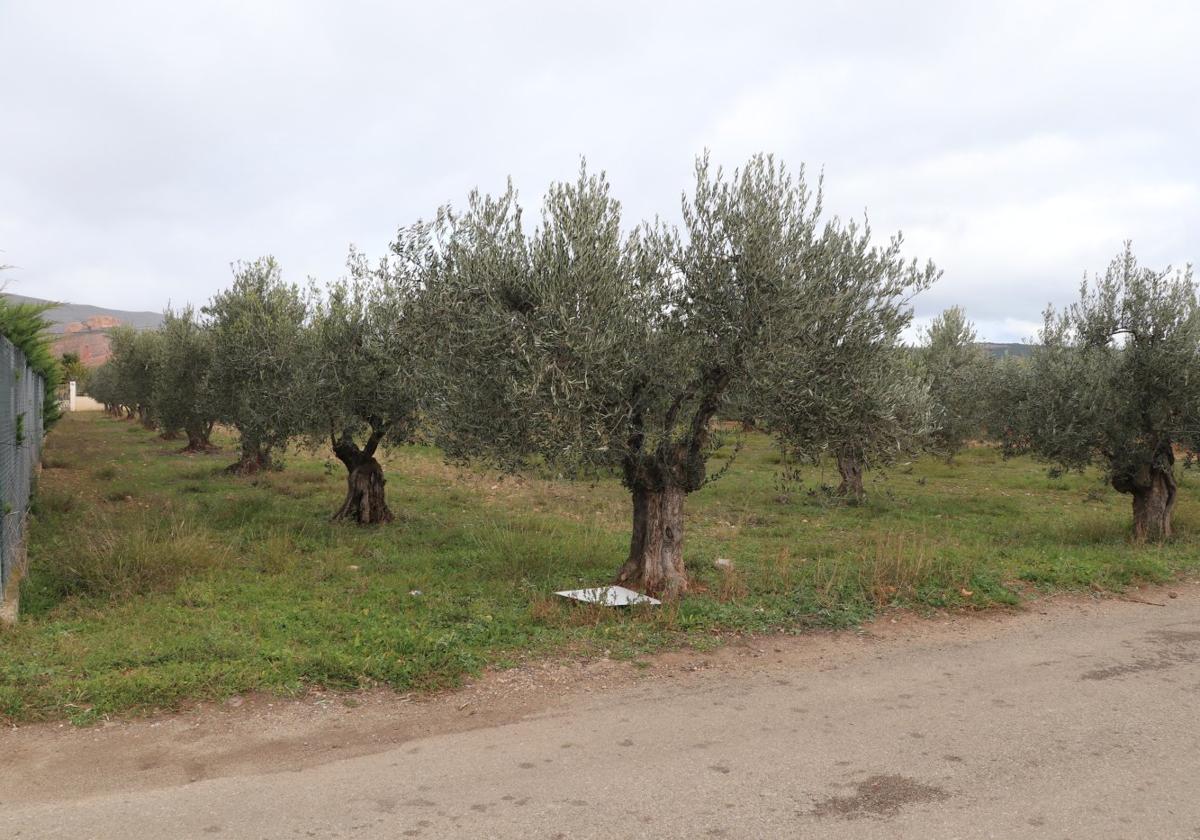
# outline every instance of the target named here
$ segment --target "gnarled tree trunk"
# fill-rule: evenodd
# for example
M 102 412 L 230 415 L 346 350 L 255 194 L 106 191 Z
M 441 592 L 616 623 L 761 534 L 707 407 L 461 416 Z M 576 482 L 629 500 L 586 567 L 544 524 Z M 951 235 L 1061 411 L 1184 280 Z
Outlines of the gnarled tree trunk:
M 614 582 L 668 600 L 681 596 L 689 586 L 683 555 L 684 529 L 684 501 L 687 494 L 701 488 L 706 480 L 706 450 L 710 437 L 710 427 L 731 377 L 720 366 L 705 370 L 697 384 L 682 390 L 664 416 L 662 425 L 669 441 L 676 431 L 679 413 L 689 401 L 695 400 L 695 408 L 683 437 L 652 450 L 645 449 L 646 438 L 642 415 L 636 412 L 631 418 L 628 447 L 624 460 L 624 484 L 631 489 L 633 507 L 633 526 L 629 555 Z
M 381 428 L 373 431 L 364 448 L 360 450 L 347 433 L 339 439 L 331 438 L 334 454 L 347 468 L 347 494 L 342 505 L 332 518 L 336 521 L 353 521 L 359 524 L 384 524 L 392 522 L 394 518 L 386 502 L 385 489 L 386 482 L 381 465 L 373 456 L 385 431 Z
M 1171 471 L 1153 471 L 1149 486 L 1133 491 L 1134 536 L 1136 541 L 1160 541 L 1171 537 L 1171 519 L 1176 500 L 1177 484 Z
M 332 519 L 340 521 L 350 520 L 360 524 L 385 524 L 393 521 L 394 517 L 387 505 L 384 488 L 386 483 L 381 466 L 375 458 L 368 457 L 363 459 L 348 472 L 346 498 Z
M 1114 489 L 1133 496 L 1133 533 L 1135 541 L 1163 541 L 1171 536 L 1171 521 L 1177 495 L 1177 485 L 1173 472 L 1174 455 L 1168 445 L 1159 454 L 1159 465 L 1143 465 L 1131 473 L 1114 475 L 1111 482 Z
M 851 501 L 860 502 L 865 498 L 865 492 L 863 484 L 863 470 L 862 459 L 859 453 L 852 448 L 844 448 L 837 451 L 837 466 L 842 480 L 837 490 L 837 495 L 850 497 Z
M 679 596 L 686 591 L 688 584 L 683 557 L 684 522 L 683 513 L 686 492 L 679 486 L 669 486 L 659 489 L 636 488 L 632 491 L 633 509 L 633 527 L 629 556 L 617 575 L 616 583 L 653 595 L 671 599 Z
M 214 448 L 210 442 L 210 437 L 213 425 L 210 421 L 209 423 L 190 425 L 185 428 L 188 443 L 183 452 L 204 452 L 209 451 Z
M 240 459 L 226 468 L 226 472 L 238 475 L 252 475 L 271 468 L 272 464 L 270 452 L 261 448 L 257 445 L 243 440 Z

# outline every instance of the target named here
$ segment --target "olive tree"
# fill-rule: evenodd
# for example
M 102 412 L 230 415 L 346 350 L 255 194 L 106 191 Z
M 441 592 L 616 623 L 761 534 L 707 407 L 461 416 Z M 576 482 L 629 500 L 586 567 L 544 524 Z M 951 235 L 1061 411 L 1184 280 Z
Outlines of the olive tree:
M 984 376 L 980 387 L 982 427 L 986 436 L 999 443 L 1007 455 L 1027 451 L 1025 431 L 1031 422 L 1028 413 L 1032 363 L 1030 357 L 1010 355 L 990 360 L 984 370 Z
M 119 326 L 110 331 L 111 361 L 114 377 L 114 394 L 116 403 L 124 407 L 129 418 L 137 418 L 145 428 L 153 429 L 158 421 L 154 401 L 154 386 L 159 360 L 159 336 L 155 330 L 140 331 L 128 326 Z
M 211 335 L 211 363 L 208 383 L 212 411 L 217 420 L 233 427 L 239 432 L 241 456 L 229 469 L 233 473 L 250 474 L 271 466 L 275 455 L 299 429 L 297 404 L 310 396 L 300 392 L 300 373 L 306 303 L 298 287 L 283 281 L 278 263 L 270 256 L 235 265 L 233 285 L 214 296 L 202 311 L 207 318 Z
M 1083 280 L 1079 301 L 1061 310 L 1047 309 L 1039 343 L 1024 369 L 1009 371 L 1014 384 L 1008 420 L 1001 425 L 1006 453 L 1028 451 L 1062 467 L 1080 469 L 1096 463 L 1104 469 L 1106 479 L 1117 491 L 1132 495 L 1134 536 L 1138 541 L 1169 538 L 1177 491 L 1174 469 L 1177 448 L 1189 454 L 1197 452 L 1200 430 L 1200 309 L 1190 267 L 1182 271 L 1155 270 L 1139 265 L 1129 244 L 1112 262 L 1103 277 Z
M 192 307 L 188 306 L 177 312 L 167 309 L 159 331 L 158 351 L 159 357 L 152 393 L 157 414 L 165 429 L 182 429 L 187 438 L 186 452 L 202 452 L 211 449 L 210 439 L 216 416 L 216 409 L 209 392 L 209 376 L 213 352 L 212 333 L 198 320 Z
M 424 336 L 431 334 L 419 325 L 415 310 L 420 289 L 418 263 L 407 250 L 423 241 L 420 229 L 402 233 L 393 249 L 395 258 L 372 269 L 362 255 L 352 251 L 348 262 L 349 276 L 331 285 L 324 297 L 315 296 L 304 355 L 304 429 L 312 442 L 330 446 L 347 471 L 347 494 L 334 518 L 365 524 L 388 523 L 394 518 L 386 502 L 384 471 L 375 456 L 379 445 L 410 443 L 417 426 L 420 393 L 418 371 L 427 348 Z
M 789 297 L 798 304 L 786 310 L 769 343 L 763 345 L 765 359 L 756 388 L 763 417 L 787 458 L 815 461 L 832 453 L 842 480 L 836 492 L 857 502 L 865 497 L 863 470 L 891 463 L 897 456 L 922 449 L 933 427 L 930 395 L 899 340 L 912 318 L 911 297 L 935 281 L 939 273 L 931 263 L 924 266 L 901 258 L 902 238 L 897 234 L 884 248 L 873 245 L 870 227 L 833 219 L 808 254 L 803 271 L 789 276 Z
M 922 375 L 928 385 L 937 413 L 932 439 L 934 449 L 951 460 L 973 436 L 978 436 L 985 422 L 986 390 L 989 377 L 990 359 L 978 345 L 975 328 L 959 306 L 949 308 L 934 318 L 922 332 L 922 345 L 917 352 Z
M 114 363 L 110 359 L 92 371 L 88 387 L 88 395 L 102 404 L 106 412 L 113 416 L 121 416 L 121 405 L 119 396 L 116 372 Z
M 553 185 L 545 197 L 540 224 L 527 236 L 513 188 L 496 197 L 473 193 L 464 212 L 443 211 L 430 258 L 430 311 L 444 333 L 436 360 L 437 385 L 431 413 L 439 440 L 451 457 L 482 458 L 509 469 L 539 463 L 563 475 L 619 474 L 632 496 L 632 534 L 628 558 L 617 574 L 617 582 L 670 598 L 688 588 L 683 556 L 685 497 L 705 486 L 713 439 L 712 423 L 732 385 L 746 378 L 748 361 L 763 340 L 789 275 L 799 270 L 814 237 L 819 207 L 800 172 L 794 177 L 770 158 L 759 156 L 730 176 L 699 159 L 693 196 L 683 198 L 683 234 L 661 223 L 644 224 L 627 233 L 607 180 L 582 169 L 577 181 Z

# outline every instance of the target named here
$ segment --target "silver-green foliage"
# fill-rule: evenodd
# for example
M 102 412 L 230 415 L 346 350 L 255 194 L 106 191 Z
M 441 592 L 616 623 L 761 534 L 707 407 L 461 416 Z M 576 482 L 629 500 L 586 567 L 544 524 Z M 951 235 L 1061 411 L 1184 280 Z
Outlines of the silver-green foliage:
M 154 403 L 155 382 L 161 360 L 159 351 L 161 338 L 156 331 L 140 331 L 128 326 L 118 326 L 109 333 L 113 379 L 113 393 L 114 403 L 125 407 L 148 425 L 158 422 L 158 413 Z
M 114 411 L 120 406 L 116 367 L 111 358 L 92 371 L 88 385 L 88 395 L 104 405 L 107 410 Z
M 297 286 L 283 282 L 278 263 L 271 256 L 234 266 L 234 280 L 230 287 L 214 296 L 202 310 L 208 320 L 213 344 L 209 384 L 213 412 L 219 420 L 236 428 L 240 434 L 243 457 L 265 462 L 299 430 L 299 418 L 303 415 L 296 405 L 310 396 L 301 392 L 300 357 L 307 306 Z
M 1136 496 L 1152 490 L 1155 481 L 1165 484 L 1166 534 L 1174 495 L 1173 465 L 1176 447 L 1194 454 L 1200 443 L 1200 309 L 1190 267 L 1181 271 L 1155 270 L 1139 265 L 1129 244 L 1102 276 L 1082 281 L 1079 301 L 1060 310 L 1047 309 L 1038 347 L 1021 373 L 1014 369 L 1010 410 L 1004 426 L 1003 444 L 1009 453 L 1029 451 L 1063 467 L 1080 469 L 1093 463 L 1102 466 L 1115 489 L 1132 493 Z M 1148 536 L 1157 531 L 1151 522 Z M 1140 534 L 1143 524 L 1134 520 Z
M 158 348 L 159 358 L 152 393 L 157 416 L 163 427 L 168 430 L 182 429 L 187 433 L 190 446 L 205 446 L 216 416 L 215 404 L 210 393 L 210 371 L 213 353 L 212 332 L 199 321 L 192 307 L 187 306 L 177 312 L 168 308 L 158 331 Z
M 788 457 L 811 461 L 830 453 L 860 468 L 886 464 L 900 454 L 921 448 L 934 427 L 933 409 L 928 390 L 914 369 L 910 355 L 900 345 L 900 335 L 912 320 L 911 298 L 935 281 L 940 273 L 931 263 L 923 266 L 902 259 L 902 238 L 896 234 L 885 247 L 874 245 L 870 227 L 833 219 L 805 254 L 803 270 L 789 275 L 789 298 L 793 303 L 765 348 L 765 361 L 755 385 L 764 419 Z
M 918 357 L 922 376 L 928 385 L 936 413 L 936 425 L 932 434 L 932 442 L 936 451 L 949 457 L 961 450 L 969 440 L 979 435 L 985 423 L 993 363 L 978 344 L 975 328 L 960 307 L 954 306 L 937 315 L 923 331 Z
M 712 419 L 731 383 L 743 376 L 767 334 L 791 274 L 800 270 L 814 237 L 819 206 L 800 172 L 795 177 L 768 157 L 759 156 L 729 176 L 699 159 L 693 196 L 683 200 L 684 233 L 657 222 L 626 231 L 606 178 L 583 169 L 574 182 L 553 185 L 545 197 L 540 224 L 527 236 L 514 189 L 495 197 L 472 193 L 463 212 L 442 211 L 430 247 L 430 311 L 443 335 L 436 361 L 439 401 L 433 412 L 439 440 L 452 456 L 484 458 L 509 469 L 542 462 L 569 476 L 619 470 L 630 487 L 697 489 L 704 483 Z
M 409 442 L 416 431 L 420 405 L 421 373 L 433 335 L 419 320 L 416 308 L 422 288 L 419 262 L 406 250 L 411 242 L 422 243 L 421 227 L 404 232 L 390 259 L 372 267 L 361 253 L 352 250 L 348 260 L 348 276 L 331 284 L 322 296 L 314 290 L 310 306 L 311 315 L 302 356 L 304 401 L 302 429 L 315 446 L 365 440 L 374 444 Z

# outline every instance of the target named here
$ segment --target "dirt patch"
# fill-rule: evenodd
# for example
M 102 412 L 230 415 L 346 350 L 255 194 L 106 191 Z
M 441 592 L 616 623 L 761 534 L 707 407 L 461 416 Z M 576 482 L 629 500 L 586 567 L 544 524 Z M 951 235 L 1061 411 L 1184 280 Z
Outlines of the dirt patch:
M 1088 671 L 1079 676 L 1082 681 L 1100 681 L 1149 672 L 1165 670 L 1200 661 L 1200 631 L 1163 630 L 1149 634 L 1146 638 L 1149 645 L 1157 648 L 1152 655 L 1139 657 L 1129 662 Z
M 315 690 L 296 700 L 261 694 L 236 695 L 221 703 L 199 703 L 183 712 L 129 720 L 103 722 L 81 729 L 67 723 L 14 726 L 0 733 L 0 790 L 26 801 L 54 801 L 70 789 L 72 798 L 101 794 L 117 789 L 151 789 L 234 775 L 286 772 L 386 750 L 433 735 L 501 725 L 543 713 L 568 695 L 588 694 L 623 685 L 640 675 L 630 663 L 604 659 L 567 662 L 542 662 L 488 674 L 463 689 L 430 695 L 401 694 L 385 688 L 346 694 Z
M 886 774 L 872 776 L 856 784 L 854 795 L 833 797 L 817 804 L 812 813 L 819 817 L 836 817 L 846 819 L 869 817 L 889 818 L 898 814 L 902 808 L 909 805 L 940 801 L 949 798 L 949 794 L 939 787 L 922 783 L 900 775 Z

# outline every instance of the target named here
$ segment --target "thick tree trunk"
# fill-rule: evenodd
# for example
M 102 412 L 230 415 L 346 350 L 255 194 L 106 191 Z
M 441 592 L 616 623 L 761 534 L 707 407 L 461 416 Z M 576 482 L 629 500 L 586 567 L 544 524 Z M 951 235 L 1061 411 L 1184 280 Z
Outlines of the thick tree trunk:
M 837 451 L 837 464 L 841 479 L 841 483 L 836 491 L 839 496 L 848 496 L 852 501 L 861 502 L 865 497 L 865 492 L 863 484 L 863 467 L 860 455 L 852 449 L 848 448 Z
M 226 468 L 226 472 L 238 475 L 252 475 L 268 469 L 272 466 L 270 453 L 261 449 L 256 446 L 243 443 L 240 459 Z
M 669 486 L 654 490 L 639 488 L 632 490 L 633 510 L 633 528 L 629 557 L 619 572 L 615 583 L 666 599 L 674 599 L 686 591 L 688 583 L 683 557 L 684 524 L 683 519 L 685 492 L 681 487 Z
M 341 507 L 333 517 L 334 521 L 351 521 L 361 524 L 384 524 L 392 522 L 394 518 L 386 502 L 385 491 L 386 482 L 381 465 L 375 458 L 369 456 L 360 459 L 356 465 L 348 471 L 347 482 L 347 494 Z
M 1136 469 L 1116 471 L 1111 478 L 1111 485 L 1120 492 L 1132 494 L 1133 499 L 1133 534 L 1135 541 L 1160 541 L 1171 537 L 1171 521 L 1177 494 L 1177 485 L 1173 474 L 1174 454 L 1169 441 L 1163 441 L 1153 462 L 1142 465 Z
M 706 458 L 712 423 L 730 380 L 729 374 L 719 366 L 706 369 L 698 381 L 680 390 L 661 422 L 666 437 L 653 451 L 647 449 L 643 414 L 636 410 L 630 419 L 628 449 L 624 459 L 624 482 L 632 493 L 633 523 L 629 555 L 614 582 L 665 599 L 679 598 L 689 587 L 683 555 L 684 531 L 684 502 L 687 494 L 701 488 L 706 483 Z M 675 438 L 679 414 L 689 402 L 695 407 L 683 439 Z M 635 399 L 642 393 L 640 383 L 634 390 Z
M 1148 482 L 1143 486 L 1136 486 L 1132 492 L 1133 503 L 1134 537 L 1136 541 L 1161 541 L 1171 537 L 1171 520 L 1177 494 L 1177 486 L 1172 471 L 1155 470 L 1150 473 Z
M 209 440 L 212 428 L 212 423 L 191 426 L 185 429 L 188 441 L 187 445 L 183 451 L 186 452 L 205 452 L 210 451 L 214 448 Z
M 347 494 L 342 505 L 332 518 L 336 521 L 352 521 L 363 525 L 386 524 L 392 522 L 394 518 L 386 503 L 385 488 L 386 482 L 381 465 L 373 456 L 386 430 L 386 426 L 380 423 L 373 430 L 364 448 L 360 449 L 347 432 L 339 439 L 331 434 L 331 444 L 335 455 L 347 469 Z

